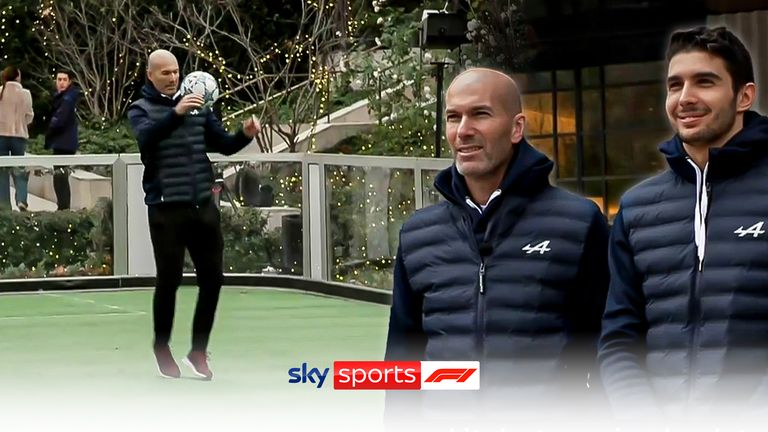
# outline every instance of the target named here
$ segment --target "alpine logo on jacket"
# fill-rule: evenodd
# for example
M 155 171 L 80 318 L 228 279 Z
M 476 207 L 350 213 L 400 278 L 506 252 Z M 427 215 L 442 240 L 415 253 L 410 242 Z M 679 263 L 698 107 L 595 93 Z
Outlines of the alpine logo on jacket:
M 546 240 L 539 243 L 533 246 L 532 245 L 533 242 L 529 243 L 521 249 L 528 255 L 538 252 L 541 256 L 542 255 L 552 250 L 549 248 L 550 240 Z
M 767 231 L 763 230 L 764 221 L 760 221 L 746 229 L 743 225 L 733 232 L 739 236 L 737 237 L 744 237 L 750 235 L 756 238 Z

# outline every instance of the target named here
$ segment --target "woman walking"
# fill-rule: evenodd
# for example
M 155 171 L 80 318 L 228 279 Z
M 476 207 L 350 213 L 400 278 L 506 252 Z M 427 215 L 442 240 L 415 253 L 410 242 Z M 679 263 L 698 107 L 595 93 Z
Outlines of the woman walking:
M 33 111 L 31 93 L 21 85 L 21 71 L 12 65 L 4 69 L 0 77 L 2 81 L 2 87 L 0 87 L 0 156 L 24 156 L 28 137 L 28 126 L 32 121 L 34 115 Z M 26 171 L 23 167 L 11 169 L 14 179 L 16 205 L 20 211 L 26 211 L 28 206 L 27 197 L 27 185 L 28 179 Z M 10 187 L 8 169 L 1 169 L 0 174 L 0 209 L 10 209 Z

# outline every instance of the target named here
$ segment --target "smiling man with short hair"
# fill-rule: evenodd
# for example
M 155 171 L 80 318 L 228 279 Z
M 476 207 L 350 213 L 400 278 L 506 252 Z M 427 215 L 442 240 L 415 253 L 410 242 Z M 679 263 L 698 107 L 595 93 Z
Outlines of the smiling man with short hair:
M 738 38 L 726 28 L 698 28 L 672 33 L 668 49 L 666 112 L 675 135 L 660 146 L 670 169 L 632 188 L 622 197 L 620 211 L 615 219 L 610 244 L 611 283 L 604 317 L 599 356 L 605 388 L 616 411 L 623 416 L 698 413 L 733 404 L 739 409 L 749 407 L 749 400 L 765 406 L 768 357 L 768 245 L 764 223 L 768 220 L 768 118 L 750 110 L 757 94 L 750 54 Z
M 434 186 L 447 200 L 419 211 L 402 226 L 394 273 L 394 287 L 386 354 L 387 360 L 478 360 L 481 364 L 481 389 L 479 395 L 456 395 L 461 401 L 478 396 L 482 401 L 482 416 L 500 416 L 512 424 L 516 417 L 507 409 L 548 408 L 554 399 L 572 400 L 566 391 L 586 392 L 588 373 L 594 362 L 597 339 L 607 286 L 607 224 L 595 203 L 551 185 L 548 179 L 554 163 L 524 140 L 525 116 L 521 110 L 520 93 L 513 79 L 495 69 L 469 69 L 455 78 L 446 93 L 446 135 L 456 162 L 437 176 Z M 443 403 L 434 406 L 447 415 L 459 413 Z M 505 397 L 497 398 L 494 390 L 500 390 Z M 390 408 L 396 404 L 396 398 L 390 398 Z

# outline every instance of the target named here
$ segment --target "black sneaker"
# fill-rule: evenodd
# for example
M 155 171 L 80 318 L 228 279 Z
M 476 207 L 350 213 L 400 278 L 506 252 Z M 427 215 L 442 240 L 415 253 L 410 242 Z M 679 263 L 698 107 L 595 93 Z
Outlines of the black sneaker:
M 165 345 L 154 345 L 154 353 L 156 358 L 159 374 L 166 378 L 181 378 L 181 373 L 179 367 L 175 361 L 168 345 L 164 344 Z

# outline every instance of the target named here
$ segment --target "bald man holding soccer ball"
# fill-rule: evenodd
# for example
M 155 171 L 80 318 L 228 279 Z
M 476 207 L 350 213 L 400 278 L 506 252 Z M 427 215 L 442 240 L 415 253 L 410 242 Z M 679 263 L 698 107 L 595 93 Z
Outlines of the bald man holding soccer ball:
M 148 57 L 147 82 L 142 90 L 142 97 L 127 108 L 131 129 L 137 140 L 145 169 L 143 181 L 150 232 L 157 271 L 157 277 L 153 300 L 154 343 L 153 347 L 160 375 L 169 378 L 179 378 L 181 373 L 169 346 L 175 308 L 176 293 L 182 279 L 185 249 L 189 251 L 196 270 L 199 292 L 193 320 L 191 349 L 183 361 L 195 376 L 208 381 L 214 376 L 208 364 L 207 349 L 223 279 L 223 243 L 219 211 L 213 200 L 212 189 L 215 179 L 207 151 L 231 155 L 243 149 L 262 128 L 254 117 L 245 121 L 235 134 L 228 133 L 210 108 L 218 95 L 218 87 L 214 78 L 205 72 L 190 73 L 179 90 L 179 67 L 176 57 L 167 50 L 156 50 Z

